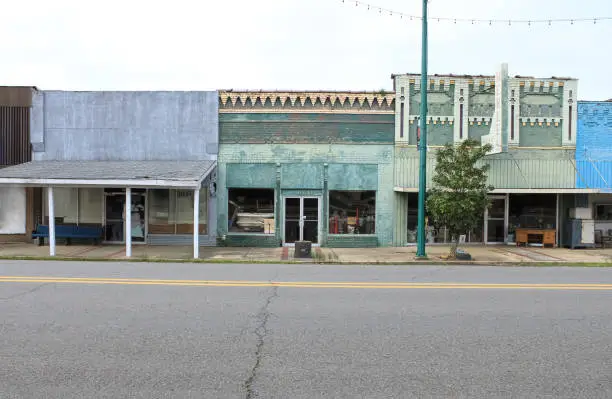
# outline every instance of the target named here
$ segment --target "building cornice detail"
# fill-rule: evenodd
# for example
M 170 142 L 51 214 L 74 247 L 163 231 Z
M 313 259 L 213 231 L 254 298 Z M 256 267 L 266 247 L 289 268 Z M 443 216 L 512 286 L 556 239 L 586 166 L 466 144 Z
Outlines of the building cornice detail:
M 394 114 L 395 110 L 395 93 L 391 92 L 325 92 L 307 91 L 301 92 L 277 91 L 219 91 L 219 113 L 242 113 L 246 111 L 250 113 L 364 113 Z

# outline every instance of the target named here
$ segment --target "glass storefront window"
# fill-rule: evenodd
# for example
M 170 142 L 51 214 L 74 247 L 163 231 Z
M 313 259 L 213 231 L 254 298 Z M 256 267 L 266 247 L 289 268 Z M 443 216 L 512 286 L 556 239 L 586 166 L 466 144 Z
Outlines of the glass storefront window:
M 180 190 L 156 189 L 154 190 L 149 190 L 148 203 L 149 201 L 149 233 L 154 234 L 193 234 L 194 200 L 194 192 L 191 190 Z M 200 234 L 206 234 L 208 215 L 207 208 L 208 204 L 207 199 L 207 190 L 200 190 L 199 215 L 199 230 Z
M 241 233 L 249 233 L 274 234 L 275 224 L 274 220 L 275 208 L 274 189 L 252 189 L 230 188 L 228 191 L 228 232 Z
M 78 188 L 78 194 L 79 198 L 78 202 L 79 214 L 79 223 L 100 225 L 103 217 L 102 199 L 103 201 L 103 190 L 99 188 Z
M 417 244 L 418 213 L 418 194 L 414 193 L 408 193 L 407 235 L 407 244 Z M 426 237 L 426 244 L 436 244 L 449 243 L 451 242 L 451 238 L 445 227 L 436 226 L 434 221 L 427 218 Z M 483 211 L 483 220 L 477 228 L 465 234 L 465 242 L 470 243 L 483 243 L 484 212 Z
M 510 194 L 509 199 L 508 242 L 515 242 L 517 228 L 548 229 L 556 229 L 556 205 L 556 194 Z
M 612 204 L 597 204 L 595 207 L 595 220 L 600 221 L 611 221 L 612 219 Z
M 376 204 L 376 191 L 329 191 L 329 234 L 375 234 Z
M 54 206 L 56 224 L 78 224 L 78 188 L 58 187 L 53 188 Z M 44 192 L 45 220 L 44 224 L 48 226 L 48 199 L 47 201 L 48 192 L 45 188 Z
M 26 189 L 22 187 L 0 187 L 0 234 L 24 234 L 26 231 Z

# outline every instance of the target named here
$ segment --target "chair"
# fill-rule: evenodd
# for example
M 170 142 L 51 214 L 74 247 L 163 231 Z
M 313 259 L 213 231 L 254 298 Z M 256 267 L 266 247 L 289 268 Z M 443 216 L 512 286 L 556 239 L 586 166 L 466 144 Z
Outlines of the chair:
M 603 237 L 603 231 L 598 229 L 594 231 L 594 238 L 595 246 L 603 247 L 604 246 Z

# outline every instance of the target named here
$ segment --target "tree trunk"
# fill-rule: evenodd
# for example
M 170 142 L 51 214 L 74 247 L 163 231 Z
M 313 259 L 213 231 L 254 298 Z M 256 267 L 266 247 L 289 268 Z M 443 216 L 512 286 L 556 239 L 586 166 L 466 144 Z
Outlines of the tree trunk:
M 456 259 L 457 250 L 458 246 L 458 237 L 456 234 L 452 234 L 451 237 L 451 244 L 449 254 L 449 258 L 452 259 Z

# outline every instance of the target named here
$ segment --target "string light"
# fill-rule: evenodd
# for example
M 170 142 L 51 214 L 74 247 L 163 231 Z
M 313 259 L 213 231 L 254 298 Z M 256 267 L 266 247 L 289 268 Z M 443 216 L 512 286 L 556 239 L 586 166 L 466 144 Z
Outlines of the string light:
M 490 26 L 501 23 L 507 23 L 509 27 L 513 24 L 524 24 L 528 26 L 539 24 L 546 24 L 550 26 L 554 23 L 568 23 L 572 25 L 581 22 L 593 22 L 593 24 L 603 21 L 612 21 L 612 17 L 569 18 L 551 19 L 550 18 L 544 19 L 493 19 L 463 18 L 445 17 L 431 17 L 430 20 L 437 20 L 438 22 L 467 23 L 474 25 L 484 23 Z M 392 17 L 399 16 L 401 20 L 405 18 L 410 21 L 416 20 L 419 21 L 423 18 L 421 16 L 404 13 L 386 8 L 370 3 L 358 0 L 341 0 L 342 3 L 355 3 L 356 7 L 360 5 L 367 5 L 367 10 L 378 9 L 380 15 L 384 13 Z

